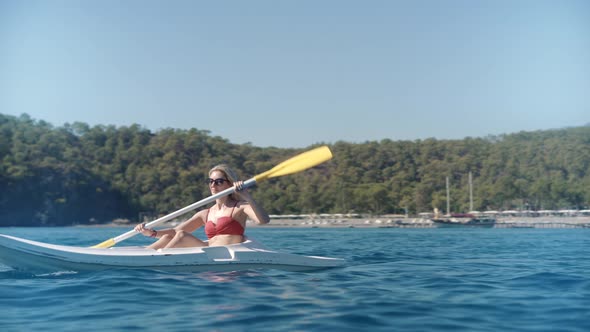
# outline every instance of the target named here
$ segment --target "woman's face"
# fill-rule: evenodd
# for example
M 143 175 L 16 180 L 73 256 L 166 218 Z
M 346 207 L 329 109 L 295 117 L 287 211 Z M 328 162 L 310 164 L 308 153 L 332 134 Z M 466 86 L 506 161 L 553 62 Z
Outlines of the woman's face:
M 224 190 L 230 187 L 231 187 L 232 183 L 230 182 L 222 171 L 217 171 L 217 170 L 210 173 L 208 182 L 209 184 L 209 188 L 213 194 Z

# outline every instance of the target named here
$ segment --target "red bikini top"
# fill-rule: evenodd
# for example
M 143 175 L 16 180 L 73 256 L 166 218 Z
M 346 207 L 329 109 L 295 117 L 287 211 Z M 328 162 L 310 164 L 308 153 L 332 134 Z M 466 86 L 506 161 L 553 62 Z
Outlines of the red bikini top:
M 217 235 L 244 235 L 244 228 L 237 220 L 233 219 L 233 212 L 238 203 L 237 201 L 232 210 L 230 216 L 222 216 L 217 219 L 217 223 L 213 223 L 212 221 L 208 220 L 205 227 L 205 232 L 208 238 L 210 239 Z M 207 219 L 208 219 L 209 209 L 207 215 Z

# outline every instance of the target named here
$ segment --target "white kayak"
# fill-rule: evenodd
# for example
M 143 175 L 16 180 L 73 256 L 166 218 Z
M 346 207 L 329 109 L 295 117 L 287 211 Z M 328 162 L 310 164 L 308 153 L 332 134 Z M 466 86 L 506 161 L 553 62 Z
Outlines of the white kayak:
M 189 271 L 193 272 L 208 271 L 230 271 L 265 268 L 294 271 L 304 271 L 336 267 L 345 264 L 343 259 L 314 256 L 307 256 L 278 252 L 266 249 L 256 241 L 249 239 L 242 243 L 224 246 L 212 247 L 177 248 L 154 250 L 139 246 L 128 247 L 97 248 L 57 245 L 29 240 L 7 235 L 0 234 L 0 262 L 16 270 L 36 272 L 77 271 L 85 271 L 111 269 L 151 269 L 169 271 Z

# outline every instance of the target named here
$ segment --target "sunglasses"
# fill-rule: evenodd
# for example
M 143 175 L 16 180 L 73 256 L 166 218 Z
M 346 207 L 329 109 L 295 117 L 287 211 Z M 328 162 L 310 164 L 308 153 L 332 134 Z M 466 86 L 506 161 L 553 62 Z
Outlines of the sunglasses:
M 216 179 L 212 179 L 210 178 L 205 181 L 207 181 L 209 185 L 214 184 L 216 186 L 224 184 L 226 182 L 230 182 L 229 180 L 221 178 Z

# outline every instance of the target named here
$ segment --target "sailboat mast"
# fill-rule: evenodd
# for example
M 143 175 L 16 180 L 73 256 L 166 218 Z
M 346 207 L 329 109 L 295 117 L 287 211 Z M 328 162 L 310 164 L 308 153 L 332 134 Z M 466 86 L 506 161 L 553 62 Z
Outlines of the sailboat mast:
M 470 210 L 468 211 L 473 211 L 473 189 L 472 176 L 472 172 L 469 172 L 469 184 L 470 202 L 470 206 L 469 204 Z
M 450 199 L 449 182 L 449 178 L 447 175 L 446 180 L 446 185 L 447 203 L 447 215 L 451 216 L 450 215 Z

